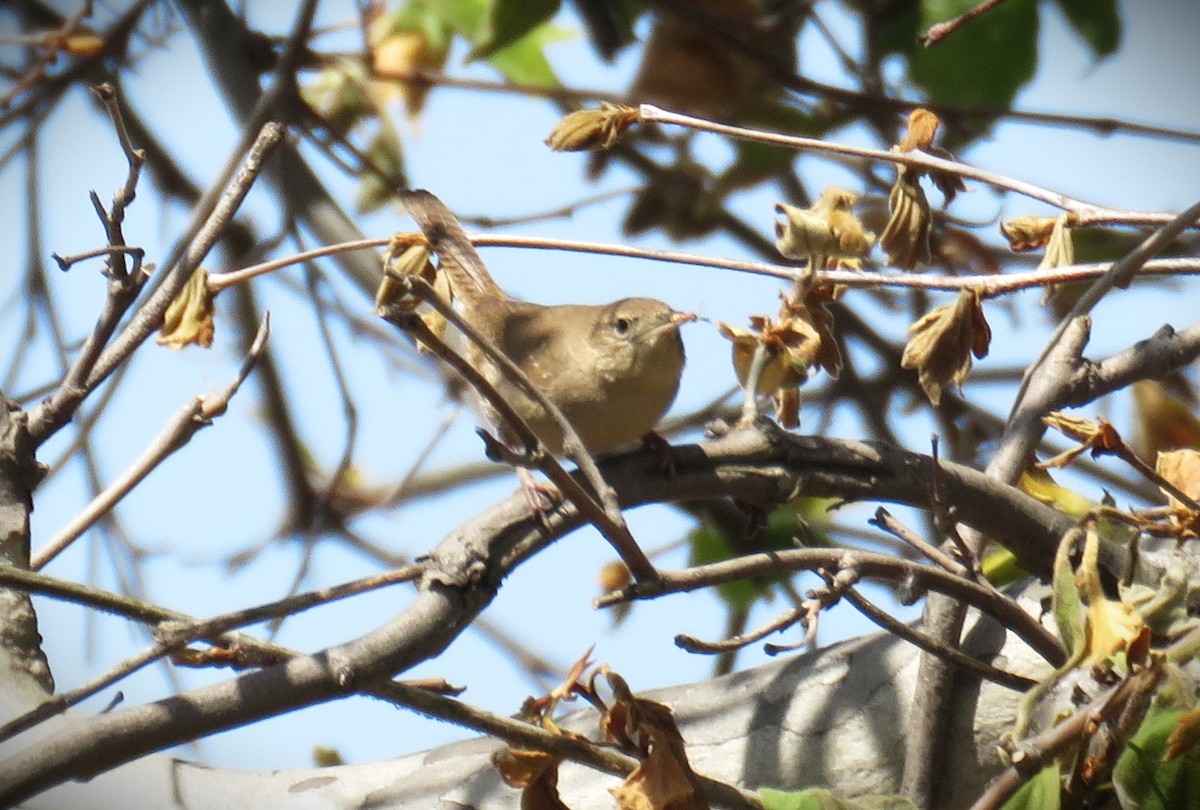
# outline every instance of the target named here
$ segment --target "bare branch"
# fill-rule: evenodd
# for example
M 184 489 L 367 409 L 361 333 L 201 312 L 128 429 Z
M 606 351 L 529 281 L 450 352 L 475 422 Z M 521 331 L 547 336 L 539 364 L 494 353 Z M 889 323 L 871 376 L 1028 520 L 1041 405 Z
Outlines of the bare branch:
M 197 396 L 174 416 L 141 456 L 33 555 L 30 566 L 34 570 L 39 570 L 64 550 L 98 520 L 104 516 L 158 466 L 175 452 L 187 444 L 196 433 L 212 424 L 212 419 L 224 413 L 231 398 L 237 392 L 265 347 L 269 331 L 269 315 L 263 319 L 251 349 L 238 374 L 228 386 L 214 396 Z

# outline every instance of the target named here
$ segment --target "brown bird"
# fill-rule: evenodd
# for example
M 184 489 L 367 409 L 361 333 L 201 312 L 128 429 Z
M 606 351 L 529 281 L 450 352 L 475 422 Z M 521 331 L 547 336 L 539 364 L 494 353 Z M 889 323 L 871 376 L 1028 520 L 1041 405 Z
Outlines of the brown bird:
M 461 304 L 463 316 L 528 376 L 543 394 L 560 408 L 591 454 L 603 453 L 635 441 L 651 432 L 676 397 L 685 360 L 684 347 L 677 328 L 696 316 L 676 311 L 663 301 L 649 298 L 627 298 L 605 305 L 541 305 L 509 297 L 494 281 L 453 214 L 429 191 L 416 190 L 402 193 L 402 200 L 440 258 L 440 271 L 448 274 L 454 296 Z M 563 435 L 560 426 L 472 343 L 466 350 L 470 358 L 553 454 L 562 453 Z M 512 444 L 514 436 L 500 423 L 501 438 Z M 490 419 L 498 423 L 497 415 L 485 405 Z

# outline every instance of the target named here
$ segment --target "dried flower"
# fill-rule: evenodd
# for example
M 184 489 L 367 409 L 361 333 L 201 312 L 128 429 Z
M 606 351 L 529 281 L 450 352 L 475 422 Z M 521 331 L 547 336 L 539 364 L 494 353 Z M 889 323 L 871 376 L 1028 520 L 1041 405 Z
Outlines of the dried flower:
M 558 151 L 586 151 L 610 148 L 624 131 L 638 121 L 638 113 L 635 108 L 605 102 L 599 108 L 580 110 L 570 113 L 557 124 L 544 142 L 553 150 Z
M 809 209 L 779 203 L 775 207 L 776 213 L 784 216 L 784 220 L 776 222 L 776 245 L 781 254 L 790 258 L 808 259 L 811 268 L 820 269 L 828 259 L 851 260 L 866 255 L 875 241 L 875 234 L 865 230 L 862 224 L 852 213 L 852 206 L 857 200 L 857 194 L 838 187 L 829 187 L 824 190 L 816 202 Z
M 1124 442 L 1112 424 L 1101 418 L 1094 421 L 1078 417 L 1073 417 L 1061 412 L 1051 412 L 1042 419 L 1045 424 L 1058 430 L 1065 435 L 1081 443 L 1080 444 L 1038 464 L 1040 468 L 1045 469 L 1065 467 L 1084 452 L 1090 450 L 1093 458 L 1106 453 L 1113 453 L 1124 447 Z
M 940 126 L 940 120 L 932 111 L 918 107 L 910 113 L 904 137 L 896 147 L 898 151 L 921 150 L 933 156 L 954 161 L 953 155 L 943 148 L 933 145 L 933 141 Z M 945 203 L 950 203 L 959 191 L 965 191 L 965 184 L 959 175 L 932 169 L 929 173 L 934 184 L 944 196 Z M 920 173 L 918 169 L 902 166 L 899 170 L 902 174 L 906 171 Z
M 733 342 L 732 360 L 737 378 L 743 387 L 747 387 L 754 357 L 760 345 L 767 354 L 756 387 L 757 393 L 770 394 L 776 402 L 778 419 L 783 426 L 791 428 L 799 425 L 797 388 L 807 379 L 808 369 L 819 354 L 821 336 L 808 322 L 795 317 L 789 317 L 777 323 L 765 316 L 753 316 L 750 320 L 752 330 L 746 330 L 720 323 L 718 329 L 722 335 Z
M 413 234 L 397 234 L 392 240 L 384 259 L 384 274 L 375 296 L 376 310 L 392 306 L 403 312 L 417 311 L 418 316 L 437 337 L 442 338 L 447 330 L 447 321 L 441 313 L 424 304 L 419 296 L 412 295 L 410 287 L 394 276 L 414 276 L 422 278 L 433 286 L 435 293 L 449 304 L 453 299 L 448 274 L 438 272 L 431 260 L 431 251 L 428 245 L 423 243 L 408 243 L 413 239 Z
M 1074 264 L 1074 252 L 1071 231 L 1068 225 L 1070 218 L 1070 213 L 1064 213 L 1055 219 L 1042 261 L 1038 265 L 1038 270 L 1043 270 L 1066 266 Z
M 177 351 L 188 345 L 198 345 L 204 348 L 211 348 L 214 336 L 214 297 L 208 288 L 208 272 L 202 268 L 197 268 L 167 309 L 157 342 Z
M 371 25 L 368 34 L 368 42 L 373 74 L 382 78 L 369 84 L 369 92 L 376 94 L 377 108 L 393 97 L 400 97 L 409 121 L 414 122 L 419 116 L 431 87 L 428 81 L 418 78 L 401 79 L 421 71 L 437 71 L 443 68 L 449 55 L 450 37 L 447 31 L 444 36 L 431 38 L 429 30 L 423 27 L 411 28 L 396 25 L 396 14 L 382 16 Z
M 940 125 L 940 121 L 935 113 L 923 108 L 917 108 L 910 113 L 905 134 L 897 148 L 901 151 L 921 150 L 926 151 L 932 146 L 935 135 Z
M 1023 252 L 1043 247 L 1048 244 L 1056 224 L 1056 218 L 1050 217 L 1039 217 L 1026 215 L 1017 217 L 1000 223 L 1000 229 L 1002 233 L 1009 242 L 1010 249 L 1016 252 Z
M 951 382 L 960 387 L 972 368 L 971 357 L 982 358 L 987 355 L 991 337 L 991 331 L 983 312 L 981 300 L 978 291 L 965 290 L 960 293 L 954 304 L 935 308 L 909 327 L 909 340 L 902 355 L 901 364 L 903 368 L 919 370 L 919 382 L 933 404 L 938 406 L 943 388 Z
M 788 315 L 805 323 L 813 329 L 817 336 L 817 346 L 808 365 L 824 369 L 833 379 L 839 375 L 842 365 L 842 359 L 839 347 L 833 331 L 834 319 L 828 305 L 839 298 L 844 288 L 840 286 L 817 280 L 807 285 L 800 300 L 787 300 L 783 308 Z
M 918 173 L 907 171 L 902 167 L 889 195 L 890 218 L 880 238 L 880 245 L 888 256 L 887 264 L 909 270 L 916 268 L 918 263 L 930 263 L 931 208 L 926 195 L 920 184 Z

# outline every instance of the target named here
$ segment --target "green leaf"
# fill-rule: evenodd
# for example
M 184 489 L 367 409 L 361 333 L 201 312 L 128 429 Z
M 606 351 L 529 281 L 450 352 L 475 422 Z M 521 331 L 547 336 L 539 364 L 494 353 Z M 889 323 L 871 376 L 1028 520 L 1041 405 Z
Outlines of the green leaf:
M 551 87 L 560 84 L 542 51 L 543 44 L 562 38 L 562 34 L 548 26 L 544 25 L 489 56 L 487 61 L 509 80 L 515 83 Z M 488 9 L 486 0 L 424 0 L 424 5 L 434 14 L 467 40 L 478 46 L 476 38 L 483 28 Z
M 1058 765 L 1052 764 L 1045 767 L 1023 785 L 1003 806 L 1003 810 L 1058 810 L 1061 805 L 1061 776 Z
M 610 61 L 620 49 L 636 41 L 634 26 L 638 18 L 646 9 L 644 0 L 573 0 L 576 10 L 582 21 L 590 42 L 603 59 Z
M 1073 530 L 1066 533 L 1060 543 L 1055 556 L 1053 576 L 1053 612 L 1061 640 L 1068 652 L 1072 655 L 1081 651 L 1085 641 L 1084 619 L 1085 613 L 1070 556 L 1070 551 L 1076 539 L 1082 538 L 1078 531 Z
M 1029 575 L 1018 563 L 1016 557 L 1010 550 L 1001 547 L 988 552 L 982 560 L 982 572 L 986 579 L 994 585 L 1001 587 L 1012 583 Z
M 1141 810 L 1165 810 L 1200 806 L 1200 752 L 1193 748 L 1169 762 L 1163 761 L 1168 739 L 1178 724 L 1183 712 L 1173 709 L 1165 710 L 1155 706 L 1151 710 L 1119 759 L 1113 773 L 1113 784 L 1123 807 Z
M 366 154 L 378 172 L 367 170 L 359 186 L 356 197 L 356 207 L 359 213 L 369 213 L 378 209 L 390 201 L 394 200 L 397 190 L 408 186 L 404 165 L 403 150 L 397 131 L 388 123 L 382 119 L 379 129 L 366 150 Z
M 735 555 L 727 537 L 717 526 L 708 521 L 704 521 L 689 534 L 690 546 L 690 565 L 700 565 L 729 559 Z M 747 608 L 767 592 L 762 583 L 748 579 L 740 579 L 720 584 L 717 589 L 721 598 L 732 608 Z
M 1036 0 L 1009 0 L 967 24 L 934 46 L 927 48 L 914 45 L 909 58 L 911 79 L 927 91 L 932 101 L 980 107 L 1005 108 L 1010 106 L 1018 89 L 1033 77 L 1037 60 L 1038 18 Z M 924 0 L 921 6 L 921 30 L 953 18 L 977 5 L 977 0 Z
M 1122 29 L 1118 13 L 1116 0 L 1058 0 L 1058 4 L 1071 25 L 1079 36 L 1090 46 L 1096 58 L 1100 59 L 1112 53 L 1119 47 L 1122 35 Z
M 553 18 L 561 8 L 560 0 L 491 0 L 482 29 L 476 34 L 474 47 L 467 58 L 468 62 L 489 57 L 521 39 L 538 27 Z
M 765 810 L 916 810 L 916 806 L 907 798 L 891 795 L 864 795 L 851 800 L 841 798 L 826 789 L 820 788 L 810 788 L 798 791 L 782 791 L 770 789 L 760 789 L 759 794 Z

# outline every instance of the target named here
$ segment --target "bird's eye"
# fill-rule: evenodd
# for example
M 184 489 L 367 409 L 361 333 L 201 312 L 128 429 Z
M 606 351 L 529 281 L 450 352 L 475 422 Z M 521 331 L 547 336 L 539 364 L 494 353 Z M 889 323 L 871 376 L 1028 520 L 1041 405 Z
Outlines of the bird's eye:
M 626 318 L 617 318 L 614 323 L 614 327 L 618 334 L 626 334 L 629 330 L 631 326 L 631 322 Z

